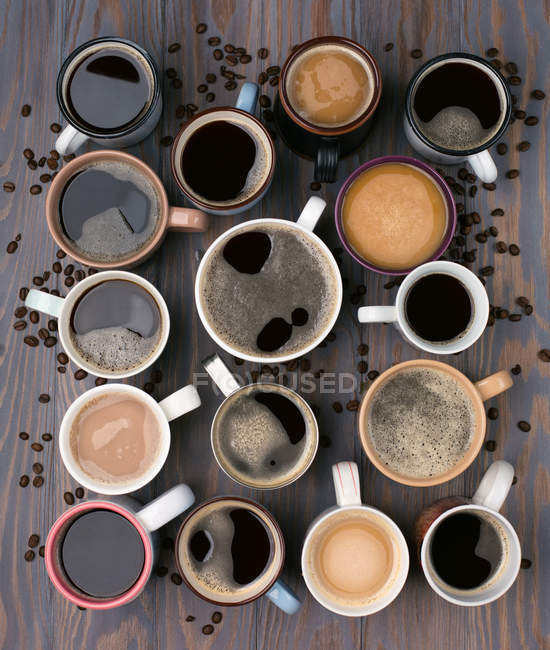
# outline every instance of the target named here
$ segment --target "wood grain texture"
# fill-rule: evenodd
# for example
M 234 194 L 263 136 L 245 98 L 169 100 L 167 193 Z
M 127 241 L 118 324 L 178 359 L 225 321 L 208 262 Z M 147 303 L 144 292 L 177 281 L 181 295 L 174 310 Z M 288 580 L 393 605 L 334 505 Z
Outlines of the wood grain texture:
M 547 61 L 550 53 L 547 5 L 541 0 L 446 1 L 274 0 L 153 0 L 123 4 L 112 0 L 4 0 L 0 1 L 0 76 L 4 96 L 0 105 L 0 176 L 17 184 L 15 193 L 0 193 L 0 235 L 3 248 L 19 232 L 23 236 L 16 254 L 0 256 L 2 332 L 0 401 L 2 418 L 0 468 L 4 491 L 0 506 L 0 647 L 8 649 L 231 648 L 289 649 L 374 648 L 387 650 L 433 648 L 504 650 L 550 648 L 550 572 L 548 554 L 550 496 L 549 455 L 550 409 L 548 391 L 549 365 L 537 360 L 537 350 L 550 346 L 548 196 L 547 103 L 529 99 L 532 88 L 550 89 Z M 147 140 L 131 149 L 162 176 L 173 204 L 184 204 L 169 170 L 169 149 L 160 147 L 161 136 L 177 133 L 176 105 L 199 100 L 195 89 L 207 72 L 219 73 L 206 40 L 212 35 L 255 52 L 262 45 L 270 50 L 269 64 L 281 64 L 292 46 L 311 37 L 330 33 L 346 35 L 366 45 L 381 65 L 384 89 L 375 124 L 362 150 L 341 163 L 337 182 L 320 191 L 329 204 L 318 232 L 332 249 L 339 246 L 331 212 L 341 182 L 359 163 L 382 154 L 411 153 L 402 131 L 402 109 L 407 81 L 422 62 L 444 51 L 463 50 L 482 55 L 488 47 L 498 47 L 500 60 L 517 62 L 524 83 L 514 89 L 520 107 L 541 120 L 535 128 L 516 121 L 504 137 L 510 153 L 496 157 L 500 175 L 497 190 L 465 198 L 466 210 L 480 212 L 483 229 L 496 224 L 501 240 L 521 246 L 521 256 L 494 255 L 494 239 L 478 246 L 469 235 L 468 248 L 478 248 L 474 270 L 493 263 L 497 271 L 486 282 L 491 303 L 513 309 L 516 296 L 528 295 L 536 311 L 518 323 L 498 321 L 471 350 L 445 360 L 475 379 L 520 362 L 523 369 L 511 391 L 490 401 L 501 417 L 488 425 L 487 438 L 498 441 L 493 455 L 484 450 L 465 474 L 444 485 L 427 489 L 405 488 L 384 478 L 366 460 L 359 443 L 354 412 L 335 413 L 331 403 L 360 397 L 360 390 L 353 394 L 304 394 L 319 410 L 320 433 L 331 438 L 331 447 L 321 448 L 309 472 L 294 485 L 266 494 L 239 487 L 219 471 L 210 451 L 209 428 L 220 398 L 204 378 L 199 386 L 203 407 L 171 424 L 173 440 L 169 459 L 156 479 L 136 495 L 144 502 L 181 480 L 191 485 L 199 501 L 217 494 L 249 495 L 267 506 L 280 522 L 288 545 L 284 578 L 305 601 L 301 612 L 292 618 L 282 614 L 265 599 L 241 608 L 226 608 L 213 636 L 202 636 L 200 629 L 216 609 L 166 578 L 153 577 L 142 597 L 124 608 L 106 613 L 81 611 L 61 598 L 50 584 L 40 557 L 28 564 L 23 558 L 29 534 L 39 532 L 43 544 L 48 528 L 66 507 L 62 494 L 77 487 L 62 466 L 55 436 L 66 407 L 94 381 L 75 381 L 72 366 L 66 376 L 55 372 L 58 347 L 30 349 L 12 327 L 20 289 L 55 261 L 55 246 L 47 231 L 44 213 L 45 192 L 33 197 L 27 191 L 40 172 L 28 170 L 21 151 L 29 146 L 40 156 L 55 146 L 49 123 L 62 122 L 55 98 L 55 78 L 62 61 L 75 46 L 95 36 L 113 34 L 130 38 L 150 50 L 163 74 L 165 109 L 158 128 Z M 360 464 L 364 500 L 392 515 L 410 541 L 414 516 L 438 497 L 454 494 L 471 495 L 487 465 L 497 457 L 513 462 L 518 479 L 503 510 L 518 532 L 525 556 L 533 562 L 503 599 L 488 606 L 471 610 L 452 606 L 432 593 L 414 560 L 404 591 L 390 607 L 371 617 L 351 620 L 326 612 L 307 593 L 299 568 L 301 541 L 312 517 L 333 503 L 330 464 L 352 458 Z M 277 169 L 271 191 L 259 206 L 239 217 L 213 217 L 205 235 L 171 234 L 155 257 L 136 269 L 164 294 L 173 319 L 170 341 L 158 365 L 164 376 L 154 393 L 159 399 L 192 380 L 204 357 L 217 350 L 199 322 L 193 303 L 193 283 L 201 252 L 223 231 L 239 221 L 265 216 L 295 219 L 311 192 L 312 164 L 293 155 L 277 140 Z M 369 273 L 343 254 L 342 274 L 347 280 L 342 311 L 335 328 L 336 341 L 309 354 L 313 372 L 351 373 L 359 384 L 357 344 L 369 344 L 368 368 L 379 370 L 419 355 L 388 326 L 358 326 L 350 297 L 358 284 L 367 287 L 363 304 L 389 304 L 396 291 L 382 288 L 388 278 Z M 19 487 L 18 480 L 38 460 L 44 465 L 45 484 L 41 489 Z M 237 95 L 216 82 L 216 104 L 233 103 Z M 181 90 L 172 89 L 163 71 L 174 66 L 183 82 Z M 55 438 L 38 454 L 29 447 L 46 431 Z M 242 71 L 253 81 L 263 64 L 255 57 Z M 220 355 L 241 374 L 260 369 L 249 363 L 238 367 L 224 354 Z M 521 178 L 507 181 L 503 175 L 509 168 L 520 168 Z M 531 422 L 531 433 L 521 433 L 515 424 L 522 418 Z M 529 152 L 519 153 L 515 145 L 525 138 L 533 143 Z M 179 520 L 166 527 L 163 536 L 175 537 Z M 63 276 L 46 283 L 64 293 Z M 173 558 L 165 551 L 160 561 L 174 571 Z M 32 104 L 31 117 L 20 117 L 22 104 Z M 198 21 L 209 25 L 205 35 L 194 33 Z M 42 391 L 52 395 L 48 405 L 37 402 Z M 149 378 L 146 372 L 131 382 L 141 387 Z M 505 209 L 505 217 L 490 217 L 495 206 Z M 172 41 L 183 44 L 173 55 L 166 48 Z M 423 58 L 411 59 L 411 49 L 422 48 Z M 27 443 L 17 438 L 20 430 L 31 434 Z M 396 44 L 390 52 L 383 51 L 387 41 Z M 294 382 L 304 373 L 286 373 Z

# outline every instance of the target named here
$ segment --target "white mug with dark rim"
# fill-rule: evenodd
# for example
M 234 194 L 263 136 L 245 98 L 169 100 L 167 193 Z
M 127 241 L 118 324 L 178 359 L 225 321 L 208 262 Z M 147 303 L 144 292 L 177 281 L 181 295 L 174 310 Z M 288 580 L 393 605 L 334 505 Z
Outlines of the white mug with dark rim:
M 407 88 L 404 122 L 405 134 L 410 145 L 420 154 L 427 159 L 441 164 L 452 165 L 468 162 L 482 183 L 493 183 L 497 177 L 497 169 L 488 149 L 501 138 L 507 127 L 511 116 L 511 95 L 505 80 L 502 75 L 485 60 L 477 56 L 465 53 L 447 53 L 434 58 L 427 62 L 414 74 Z M 420 119 L 415 110 L 415 102 L 418 91 L 429 75 L 449 64 L 461 64 L 474 67 L 483 76 L 489 90 L 500 105 L 500 113 L 494 125 L 487 133 L 487 138 L 467 149 L 461 149 L 438 144 L 431 139 L 421 127 Z M 470 93 L 476 96 L 481 95 L 480 91 L 453 79 L 452 68 L 445 73 L 448 80 L 452 78 L 452 87 L 464 96 Z M 440 92 L 444 91 L 439 84 Z
M 415 523 L 416 540 L 419 547 L 420 560 L 425 577 L 432 589 L 440 596 L 453 604 L 469 607 L 487 604 L 499 598 L 512 586 L 519 572 L 521 560 L 521 546 L 517 535 L 512 525 L 499 511 L 508 495 L 514 476 L 514 469 L 508 462 L 500 460 L 493 463 L 485 473 L 475 493 L 471 499 L 463 497 L 449 497 L 436 502 L 423 511 Z M 448 584 L 438 573 L 434 565 L 432 550 L 434 536 L 441 525 L 450 518 L 461 514 L 471 514 L 488 522 L 499 538 L 501 549 L 500 563 L 484 582 L 475 588 L 461 589 Z M 485 553 L 489 552 L 489 548 L 484 548 Z M 485 547 L 490 542 L 484 541 Z M 480 539 L 476 548 L 482 543 Z
M 435 354 L 453 354 L 466 349 L 475 343 L 484 332 L 489 314 L 489 300 L 485 289 L 481 282 L 470 270 L 454 262 L 442 261 L 435 261 L 426 263 L 418 267 L 405 277 L 397 293 L 394 306 L 365 306 L 358 309 L 357 315 L 360 323 L 393 323 L 405 340 L 418 349 Z M 462 333 L 450 341 L 434 342 L 426 340 L 417 335 L 409 323 L 406 314 L 407 299 L 410 291 L 421 278 L 433 274 L 440 274 L 449 275 L 459 281 L 469 295 L 471 306 L 471 314 L 470 321 Z

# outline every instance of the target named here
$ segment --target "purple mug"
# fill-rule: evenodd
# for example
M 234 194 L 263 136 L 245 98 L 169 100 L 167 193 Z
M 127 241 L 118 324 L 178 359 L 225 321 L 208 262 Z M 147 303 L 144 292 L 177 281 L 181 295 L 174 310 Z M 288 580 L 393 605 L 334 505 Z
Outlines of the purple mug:
M 391 163 L 399 163 L 411 165 L 426 173 L 440 188 L 447 207 L 447 227 L 440 245 L 434 253 L 421 262 L 422 263 L 439 259 L 450 243 L 454 235 L 456 224 L 456 208 L 453 196 L 449 187 L 443 178 L 432 168 L 426 164 L 414 158 L 406 156 L 383 156 L 366 162 L 356 169 L 345 181 L 338 194 L 335 206 L 335 220 L 337 232 L 344 247 L 351 256 L 364 267 L 375 272 L 388 275 L 406 275 L 419 265 L 410 268 L 395 270 L 379 267 L 362 257 L 350 244 L 345 234 L 342 222 L 342 214 L 344 201 L 347 191 L 358 177 L 366 170 L 382 164 Z

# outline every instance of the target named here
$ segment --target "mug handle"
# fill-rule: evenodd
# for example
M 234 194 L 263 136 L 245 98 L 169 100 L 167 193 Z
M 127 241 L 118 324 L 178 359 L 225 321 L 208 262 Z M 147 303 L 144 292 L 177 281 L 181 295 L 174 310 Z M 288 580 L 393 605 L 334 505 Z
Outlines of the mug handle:
M 136 513 L 136 517 L 148 532 L 152 532 L 158 529 L 185 511 L 194 503 L 195 499 L 193 492 L 187 484 L 178 484 L 161 495 L 142 508 Z
M 208 226 L 208 216 L 202 211 L 195 209 L 181 207 L 169 206 L 168 211 L 168 222 L 167 227 L 169 231 L 190 232 L 203 232 L 207 230 Z
M 287 614 L 294 614 L 301 608 L 301 602 L 294 592 L 286 584 L 282 579 L 278 579 L 271 588 L 265 595 L 280 609 Z
M 398 321 L 398 312 L 397 308 L 394 304 L 393 306 L 365 306 L 358 309 L 357 316 L 359 323 L 392 323 Z
M 496 181 L 498 173 L 497 168 L 491 155 L 488 150 L 484 150 L 484 151 L 468 156 L 467 160 L 474 172 L 481 182 L 488 183 L 492 183 Z
M 194 385 L 190 384 L 173 393 L 159 402 L 158 404 L 169 422 L 201 406 L 201 399 Z
M 333 140 L 323 139 L 320 144 L 316 155 L 314 171 L 314 180 L 320 182 L 327 183 L 331 183 L 335 181 L 340 154 L 340 146 L 338 140 Z
M 79 131 L 70 125 L 68 124 L 58 137 L 55 144 L 55 148 L 59 154 L 64 155 L 73 153 L 89 139 L 89 136 Z
M 472 502 L 494 510 L 499 511 L 505 500 L 511 487 L 514 475 L 514 469 L 512 465 L 505 461 L 499 460 L 492 463 L 484 475 L 480 483 L 478 488 L 472 498 Z
M 226 398 L 235 391 L 240 388 L 240 384 L 236 380 L 219 356 L 216 353 L 206 358 L 201 363 L 211 378 L 221 391 Z
M 357 464 L 352 461 L 343 461 L 336 464 L 332 465 L 332 472 L 337 504 L 340 507 L 352 505 L 362 505 L 361 498 L 359 474 Z
M 326 202 L 322 198 L 315 196 L 311 196 L 308 200 L 296 222 L 298 225 L 303 227 L 308 230 L 313 231 L 326 206 Z
M 259 92 L 259 88 L 257 84 L 250 82 L 245 82 L 242 86 L 234 108 L 244 111 L 253 115 L 254 114 Z
M 64 302 L 64 298 L 63 298 L 37 290 L 31 288 L 25 300 L 25 306 L 31 309 L 35 309 L 46 314 L 59 318 L 63 308 Z
M 512 387 L 513 385 L 513 381 L 509 372 L 505 370 L 501 370 L 474 383 L 474 385 L 483 401 L 486 401 Z

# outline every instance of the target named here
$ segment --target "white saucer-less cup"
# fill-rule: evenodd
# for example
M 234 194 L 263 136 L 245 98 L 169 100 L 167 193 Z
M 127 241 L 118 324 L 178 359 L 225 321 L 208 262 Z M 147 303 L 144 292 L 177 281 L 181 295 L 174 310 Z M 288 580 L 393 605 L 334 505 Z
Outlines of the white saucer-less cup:
M 61 423 L 59 434 L 59 448 L 62 460 L 69 474 L 80 484 L 88 489 L 101 494 L 110 495 L 119 495 L 131 493 L 146 485 L 156 476 L 163 466 L 169 453 L 171 438 L 169 422 L 199 407 L 202 403 L 195 387 L 190 384 L 173 393 L 159 402 L 143 391 L 133 386 L 125 384 L 106 384 L 99 387 L 92 388 L 84 393 L 73 402 L 66 412 Z M 90 401 L 112 393 L 126 394 L 131 398 L 143 402 L 154 414 L 158 422 L 160 437 L 157 454 L 151 466 L 138 478 L 130 482 L 112 483 L 96 480 L 83 470 L 75 457 L 71 447 L 71 431 L 74 420 L 83 407 Z
M 487 324 L 489 313 L 489 301 L 485 288 L 477 277 L 468 269 L 454 262 L 442 261 L 435 261 L 426 263 L 418 267 L 405 277 L 397 293 L 394 306 L 365 306 L 358 309 L 357 317 L 360 323 L 393 323 L 404 339 L 417 349 L 436 354 L 453 354 L 466 349 L 475 343 L 483 333 Z M 409 291 L 421 277 L 433 274 L 445 274 L 453 277 L 460 281 L 469 294 L 472 308 L 472 314 L 470 322 L 465 331 L 459 337 L 447 342 L 432 342 L 419 337 L 413 330 L 406 319 L 406 302 Z
M 386 607 L 396 598 L 404 586 L 409 571 L 409 553 L 406 541 L 400 529 L 391 518 L 376 508 L 362 504 L 361 499 L 359 474 L 356 462 L 344 461 L 331 466 L 337 504 L 321 513 L 309 526 L 302 549 L 301 560 L 302 573 L 309 591 L 318 602 L 326 608 L 338 614 L 354 617 L 370 615 Z M 326 593 L 320 590 L 313 577 L 312 560 L 312 542 L 319 528 L 331 520 L 336 520 L 345 511 L 353 512 L 358 510 L 369 514 L 371 519 L 381 528 L 385 530 L 391 539 L 394 558 L 391 572 L 384 586 L 372 598 L 369 603 L 361 607 L 346 606 L 329 599 Z

